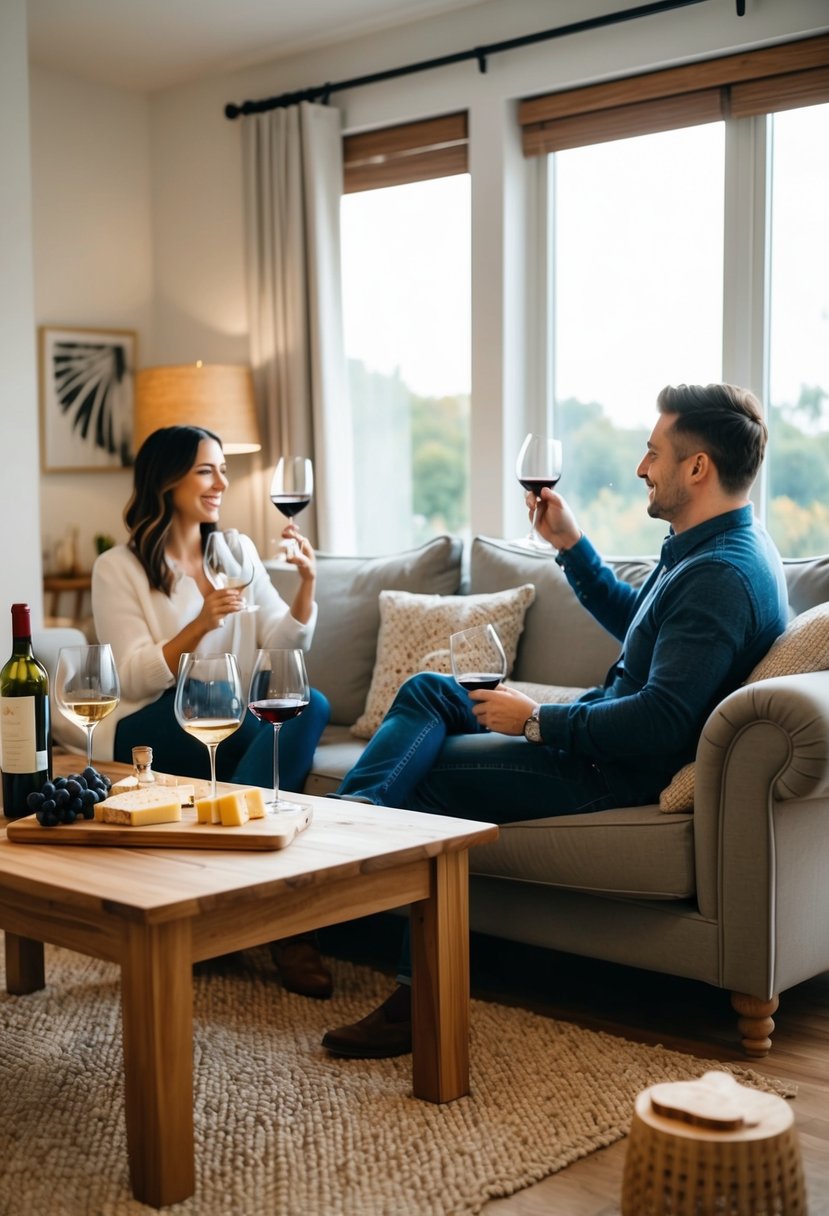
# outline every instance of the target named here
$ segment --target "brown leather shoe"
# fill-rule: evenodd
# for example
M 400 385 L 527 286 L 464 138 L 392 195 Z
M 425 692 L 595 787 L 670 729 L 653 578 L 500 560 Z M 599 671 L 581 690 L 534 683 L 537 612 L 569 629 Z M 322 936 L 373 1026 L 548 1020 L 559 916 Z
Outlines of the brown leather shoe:
M 333 979 L 331 973 L 322 960 L 313 935 L 298 935 L 270 943 L 271 954 L 283 985 L 288 991 L 319 999 L 328 999 L 333 993 Z
M 331 1054 L 352 1058 L 387 1058 L 409 1053 L 412 1049 L 411 1006 L 411 988 L 407 985 L 400 985 L 383 1004 L 358 1022 L 327 1031 L 322 1040 L 322 1044 Z

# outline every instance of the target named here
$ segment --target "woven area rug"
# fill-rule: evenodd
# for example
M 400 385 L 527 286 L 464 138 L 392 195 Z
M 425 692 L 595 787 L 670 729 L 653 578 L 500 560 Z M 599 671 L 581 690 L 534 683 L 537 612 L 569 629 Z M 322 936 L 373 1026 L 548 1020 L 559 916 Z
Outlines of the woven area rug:
M 472 1095 L 443 1107 L 420 1102 L 411 1097 L 410 1057 L 384 1061 L 339 1061 L 319 1047 L 324 1028 L 361 1017 L 390 992 L 389 978 L 335 959 L 336 997 L 324 1003 L 287 994 L 278 983 L 266 947 L 198 968 L 195 980 L 194 1060 L 197 1191 L 193 1198 L 164 1210 L 179 1216 L 424 1216 L 479 1212 L 488 1199 L 513 1193 L 626 1134 L 636 1093 L 656 1081 L 695 1077 L 720 1064 L 586 1030 L 513 1008 L 473 1000 L 471 1025 Z M 132 1216 L 153 1211 L 130 1197 L 124 1124 L 118 968 L 47 946 L 47 988 L 23 998 L 0 993 L 0 1213 L 4 1216 Z M 786 1092 L 747 1068 L 729 1068 L 741 1082 Z

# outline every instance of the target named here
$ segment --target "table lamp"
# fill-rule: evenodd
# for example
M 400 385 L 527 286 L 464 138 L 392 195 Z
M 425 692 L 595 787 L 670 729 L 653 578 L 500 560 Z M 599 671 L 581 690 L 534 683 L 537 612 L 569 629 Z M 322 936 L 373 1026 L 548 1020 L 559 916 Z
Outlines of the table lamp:
M 155 366 L 139 370 L 136 374 L 133 440 L 136 453 L 148 435 L 159 428 L 176 425 L 194 425 L 213 431 L 220 436 L 225 454 L 252 453 L 261 448 L 251 370 L 244 365 L 208 364 L 199 361 L 191 364 Z

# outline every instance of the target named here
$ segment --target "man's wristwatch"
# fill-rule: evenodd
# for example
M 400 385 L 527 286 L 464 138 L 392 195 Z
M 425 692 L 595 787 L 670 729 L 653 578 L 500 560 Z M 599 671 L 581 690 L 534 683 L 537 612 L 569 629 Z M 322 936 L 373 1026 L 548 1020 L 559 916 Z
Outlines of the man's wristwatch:
M 531 715 L 526 719 L 523 729 L 523 733 L 526 739 L 533 743 L 538 744 L 543 743 L 539 718 L 540 706 L 536 706 Z

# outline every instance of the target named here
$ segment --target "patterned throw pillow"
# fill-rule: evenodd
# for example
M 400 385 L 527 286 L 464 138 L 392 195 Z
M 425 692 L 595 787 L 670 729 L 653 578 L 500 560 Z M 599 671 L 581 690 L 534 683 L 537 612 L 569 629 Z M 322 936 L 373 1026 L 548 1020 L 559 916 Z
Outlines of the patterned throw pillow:
M 382 591 L 379 596 L 380 626 L 375 665 L 364 711 L 350 729 L 359 738 L 370 738 L 381 722 L 401 684 L 410 676 L 422 670 L 449 671 L 448 656 L 449 637 L 454 632 L 481 624 L 491 623 L 497 631 L 506 654 L 508 674 L 512 668 L 526 612 L 535 597 L 535 588 L 530 584 L 490 594 L 454 596 L 422 595 L 401 591 Z
M 755 667 L 745 681 L 746 685 L 767 679 L 829 669 L 829 603 L 822 603 L 798 615 L 775 641 L 765 656 Z M 659 804 L 661 811 L 668 813 L 693 810 L 694 794 L 694 762 L 682 768 L 660 795 Z

